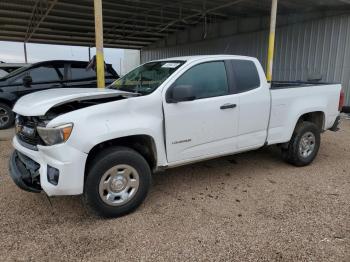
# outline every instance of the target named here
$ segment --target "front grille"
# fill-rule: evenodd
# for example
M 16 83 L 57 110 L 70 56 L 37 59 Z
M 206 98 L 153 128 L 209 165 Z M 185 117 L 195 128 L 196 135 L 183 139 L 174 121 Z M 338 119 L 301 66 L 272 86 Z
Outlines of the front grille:
M 31 146 L 43 145 L 43 142 L 37 132 L 37 127 L 40 123 L 36 118 L 32 117 L 27 117 L 17 115 L 16 120 L 16 134 L 19 140 L 23 142 L 25 142 L 21 144 L 31 149 L 34 149 L 30 147 Z M 26 144 L 30 145 L 30 146 L 26 146 Z

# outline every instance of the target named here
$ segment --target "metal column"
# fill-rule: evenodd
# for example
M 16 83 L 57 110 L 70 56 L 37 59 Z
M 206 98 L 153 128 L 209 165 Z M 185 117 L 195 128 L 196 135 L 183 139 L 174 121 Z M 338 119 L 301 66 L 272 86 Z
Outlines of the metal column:
M 271 17 L 270 25 L 269 42 L 268 54 L 267 73 L 267 79 L 268 81 L 272 81 L 273 63 L 274 58 L 275 40 L 276 24 L 277 12 L 278 0 L 272 0 Z
M 103 49 L 103 26 L 102 5 L 102 0 L 94 0 L 94 4 L 95 26 L 95 30 L 96 52 L 96 64 L 97 80 L 97 84 L 99 88 L 104 88 L 105 86 L 104 58 Z

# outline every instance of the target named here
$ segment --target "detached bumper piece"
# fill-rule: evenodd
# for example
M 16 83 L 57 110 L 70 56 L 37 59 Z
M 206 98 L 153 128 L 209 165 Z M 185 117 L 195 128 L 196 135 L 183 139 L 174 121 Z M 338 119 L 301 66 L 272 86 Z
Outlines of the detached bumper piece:
M 40 164 L 39 164 L 26 156 L 17 151 L 14 151 L 11 156 L 9 166 L 10 175 L 13 180 L 17 186 L 23 190 L 31 192 L 38 193 L 42 191 L 40 183 L 40 176 L 39 172 Z
M 333 125 L 329 130 L 335 132 L 339 131 L 340 129 L 339 127 L 341 120 L 340 116 L 338 116 L 335 121 Z

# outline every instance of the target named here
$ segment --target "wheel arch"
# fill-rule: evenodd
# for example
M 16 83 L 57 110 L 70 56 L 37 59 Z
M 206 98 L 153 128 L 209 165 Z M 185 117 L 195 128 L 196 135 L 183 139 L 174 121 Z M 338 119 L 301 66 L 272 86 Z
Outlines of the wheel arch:
M 12 109 L 14 104 L 14 102 L 8 99 L 2 98 L 0 96 L 0 103 L 2 103 L 6 105 Z
M 96 145 L 89 151 L 87 160 L 86 161 L 86 175 L 90 168 L 90 164 L 92 159 L 96 157 L 99 154 L 105 149 L 109 147 L 116 146 L 122 146 L 130 148 L 134 150 L 143 156 L 146 160 L 150 166 L 151 170 L 157 168 L 157 149 L 156 144 L 154 138 L 148 135 L 130 135 L 132 136 L 127 136 L 109 140 L 100 143 Z
M 306 121 L 309 122 L 313 123 L 319 128 L 320 132 L 324 131 L 325 127 L 325 113 L 322 111 L 313 111 L 315 112 L 311 112 L 305 113 L 300 115 L 295 125 L 294 130 L 298 127 L 299 123 Z
M 292 121 L 290 125 L 288 125 L 288 131 L 285 133 L 286 135 L 279 145 L 283 145 L 281 146 L 284 147 L 288 144 L 297 128 L 305 121 L 313 123 L 317 126 L 320 132 L 322 132 L 325 130 L 326 118 L 324 111 L 320 110 L 314 110 L 316 111 L 303 112 L 299 114 L 295 117 L 293 123 Z

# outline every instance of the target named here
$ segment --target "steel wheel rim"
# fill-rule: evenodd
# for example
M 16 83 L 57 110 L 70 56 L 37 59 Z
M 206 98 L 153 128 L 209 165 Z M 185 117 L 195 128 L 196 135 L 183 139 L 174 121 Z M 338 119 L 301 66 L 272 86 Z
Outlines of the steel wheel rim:
M 111 168 L 104 173 L 100 181 L 99 188 L 99 194 L 102 200 L 107 204 L 113 206 L 120 206 L 125 204 L 131 200 L 135 195 L 139 187 L 139 175 L 135 168 L 128 165 L 122 164 L 124 165 L 117 165 Z
M 0 127 L 5 126 L 9 121 L 9 112 L 4 108 L 0 107 Z
M 299 143 L 299 152 L 301 156 L 301 157 L 306 158 L 310 156 L 314 152 L 316 144 L 316 139 L 315 135 L 311 132 L 306 132 L 301 138 L 300 142 Z

